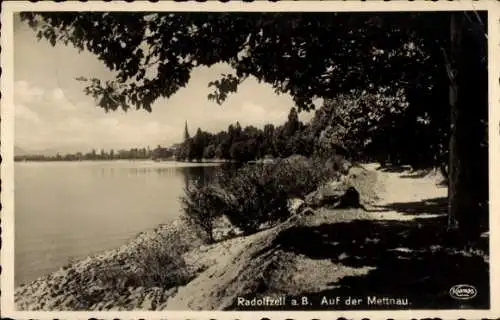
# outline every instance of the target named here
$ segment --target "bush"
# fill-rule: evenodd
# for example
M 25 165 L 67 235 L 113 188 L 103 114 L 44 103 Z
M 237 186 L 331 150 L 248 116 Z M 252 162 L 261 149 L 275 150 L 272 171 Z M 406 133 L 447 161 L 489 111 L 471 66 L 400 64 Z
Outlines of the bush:
M 273 164 L 274 168 L 274 177 L 280 185 L 282 185 L 289 199 L 290 198 L 305 198 L 306 195 L 314 191 L 321 185 L 327 182 L 336 176 L 338 170 L 333 166 L 327 166 L 325 162 L 319 159 L 309 159 L 294 156 L 280 161 Z
M 334 155 L 328 158 L 325 162 L 325 167 L 332 170 L 337 173 L 344 175 L 347 175 L 352 164 L 348 161 L 342 156 L 340 155 L 334 154 Z
M 173 234 L 159 237 L 154 236 L 139 244 L 130 252 L 115 255 L 103 261 L 95 260 L 95 263 L 83 268 L 77 265 L 70 266 L 68 274 L 73 279 L 68 286 L 63 286 L 61 290 L 67 295 L 75 298 L 70 304 L 70 308 L 76 310 L 87 310 L 102 302 L 112 302 L 115 306 L 123 303 L 122 297 L 130 295 L 130 288 L 161 288 L 165 290 L 184 285 L 192 279 L 194 274 L 187 266 L 183 257 L 183 249 L 179 247 Z M 164 241 L 168 239 L 173 241 Z
M 180 249 L 177 249 L 175 243 L 168 244 L 158 241 L 154 241 L 149 245 L 141 248 L 136 261 L 134 261 L 136 267 L 135 272 L 135 286 L 152 287 L 161 287 L 167 289 L 176 286 L 183 285 L 188 282 L 191 276 L 188 271 Z
M 263 223 L 271 223 L 283 220 L 289 216 L 288 207 L 288 198 L 285 186 L 276 179 L 275 172 L 275 168 L 273 164 L 256 164 L 254 165 L 245 165 L 233 173 L 228 174 L 221 176 L 221 186 L 225 191 L 227 195 L 226 207 L 223 211 L 223 213 L 233 225 L 241 229 L 246 235 L 257 231 Z
M 115 261 L 107 263 L 101 265 L 102 269 L 98 272 L 97 277 L 101 284 L 108 288 L 113 288 L 118 291 L 123 290 L 129 287 L 160 287 L 166 289 L 184 284 L 188 282 L 191 276 L 183 257 L 184 249 L 178 244 L 177 237 L 174 233 L 169 233 L 168 235 L 151 237 L 136 247 L 133 253 L 122 256 L 117 256 Z
M 224 196 L 224 190 L 221 190 L 212 186 L 206 186 L 198 180 L 197 180 L 185 189 L 185 196 L 180 198 L 184 212 L 184 221 L 200 236 L 205 239 L 206 242 L 211 243 L 215 242 L 213 233 L 215 220 L 222 215 L 222 211 L 227 207 L 227 200 Z
M 182 200 L 185 210 L 185 217 L 206 234 L 209 240 L 213 241 L 213 234 L 214 220 L 221 215 L 225 215 L 233 226 L 237 227 L 247 234 L 254 233 L 264 224 L 270 224 L 281 221 L 289 217 L 288 202 L 290 198 L 303 198 L 322 184 L 332 179 L 336 173 L 335 168 L 326 166 L 324 161 L 318 160 L 310 160 L 304 157 L 295 156 L 271 163 L 264 163 L 242 166 L 236 170 L 226 171 L 219 175 L 217 185 L 203 186 L 199 182 L 186 191 L 186 195 Z

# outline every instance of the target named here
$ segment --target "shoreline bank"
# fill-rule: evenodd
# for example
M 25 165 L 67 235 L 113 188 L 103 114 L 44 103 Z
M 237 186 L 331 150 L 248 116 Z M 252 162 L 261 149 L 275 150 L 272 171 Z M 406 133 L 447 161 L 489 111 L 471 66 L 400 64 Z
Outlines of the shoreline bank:
M 402 212 L 393 207 L 383 208 L 392 203 L 411 203 L 442 196 L 446 193 L 433 175 L 408 179 L 407 174 L 378 171 L 373 166 L 351 170 L 343 180 L 360 189 L 362 204 L 372 207 L 365 211 L 359 208 L 337 209 L 323 207 L 293 215 L 285 221 L 265 230 L 246 236 L 235 237 L 209 245 L 195 243 L 195 239 L 172 236 L 172 231 L 183 226 L 162 225 L 152 231 L 140 234 L 137 238 L 116 250 L 107 252 L 108 256 L 90 257 L 23 287 L 16 289 L 16 308 L 23 310 L 75 311 L 186 310 L 242 310 L 237 304 L 239 297 L 257 299 L 268 296 L 308 296 L 313 300 L 324 295 L 355 296 L 366 292 L 365 284 L 368 280 L 375 295 L 423 280 L 426 285 L 416 290 L 412 300 L 412 308 L 429 309 L 429 301 L 442 298 L 442 288 L 459 281 L 473 284 L 488 278 L 488 250 L 468 252 L 443 245 L 440 236 L 446 229 L 440 217 L 431 217 L 427 214 Z M 144 264 L 137 264 L 138 260 L 154 261 L 143 254 L 145 247 L 179 257 L 177 265 L 167 262 L 175 267 L 167 270 L 167 274 L 176 276 L 175 281 L 163 287 L 151 284 L 141 285 L 132 276 L 145 276 Z M 479 292 L 485 293 L 474 306 L 481 309 L 488 304 L 487 287 L 479 285 Z M 126 280 L 119 283 L 103 283 L 105 270 L 109 278 Z M 443 306 L 456 309 L 458 301 L 443 300 Z M 426 267 L 433 267 L 436 274 L 430 277 Z M 332 307 L 317 305 L 314 310 L 326 310 Z M 462 268 L 460 264 L 467 264 L 474 273 Z M 119 255 L 120 249 L 132 255 Z M 416 259 L 409 262 L 411 255 L 417 255 Z M 373 264 L 373 259 L 381 259 L 377 264 Z M 393 264 L 383 264 L 389 258 Z M 150 267 L 149 272 L 159 270 Z
M 239 293 L 243 289 L 251 292 L 259 279 L 253 279 L 251 270 L 246 269 L 248 265 L 253 265 L 254 271 L 264 268 L 268 264 L 260 260 L 260 264 L 253 261 L 252 255 L 271 247 L 279 232 L 303 218 L 295 218 L 248 236 L 233 237 L 224 241 L 230 234 L 228 225 L 220 227 L 219 242 L 209 245 L 205 244 L 179 219 L 167 225 L 163 224 L 152 230 L 143 232 L 121 246 L 62 267 L 57 271 L 15 288 L 15 302 L 19 310 L 148 310 L 194 308 L 205 305 L 217 305 L 221 297 L 210 293 L 217 287 L 222 293 L 228 289 L 223 286 L 236 286 L 232 290 Z M 343 180 L 356 186 L 356 180 L 367 179 L 364 169 L 356 169 Z M 228 276 L 238 278 L 243 277 L 244 289 L 239 288 L 232 278 L 220 282 Z M 159 286 L 165 279 L 154 279 L 154 276 L 162 273 L 169 277 L 167 285 Z M 224 306 L 229 308 L 231 299 L 236 293 L 225 298 Z M 280 264 L 277 260 L 282 258 L 273 254 L 273 264 Z M 167 271 L 157 269 L 167 264 L 171 268 Z M 370 191 L 376 179 L 370 178 Z M 371 198 L 371 192 L 366 191 L 361 193 Z M 191 295 L 199 296 L 192 300 Z
M 169 301 L 185 286 L 209 269 L 217 270 L 232 262 L 236 257 L 249 250 L 244 249 L 255 245 L 258 239 L 264 239 L 270 235 L 276 236 L 276 230 L 280 229 L 291 220 L 248 236 L 238 236 L 223 240 L 231 230 L 223 225 L 219 229 L 220 241 L 212 244 L 205 244 L 197 236 L 192 236 L 186 225 L 179 219 L 168 225 L 163 224 L 152 230 L 142 232 L 128 242 L 117 248 L 106 251 L 100 254 L 89 256 L 71 264 L 63 266 L 56 271 L 15 288 L 14 296 L 16 307 L 20 310 L 30 311 L 37 310 L 58 310 L 62 311 L 89 310 L 115 310 L 120 311 L 178 309 L 179 305 L 183 305 L 182 298 Z M 161 251 L 179 259 L 176 281 L 180 282 L 167 287 L 151 285 L 139 285 L 134 278 L 144 271 L 136 262 L 143 257 L 145 251 L 153 252 L 160 249 L 159 245 L 163 247 Z M 159 261 L 148 261 L 154 263 Z
M 159 243 L 169 246 L 175 240 L 176 250 L 188 251 L 202 243 L 195 237 L 189 237 L 189 233 L 184 231 L 185 227 L 178 218 L 170 224 L 162 224 L 152 230 L 141 232 L 120 247 L 108 250 L 98 254 L 89 256 L 70 264 L 64 265 L 56 271 L 40 277 L 33 281 L 22 284 L 15 288 L 15 303 L 20 310 L 76 310 L 91 309 L 98 310 L 134 300 L 140 302 L 136 307 L 152 307 L 163 291 L 168 291 L 158 287 L 147 288 L 139 286 L 134 290 L 130 291 L 130 285 L 134 283 L 133 275 L 139 271 L 140 266 L 135 263 L 146 251 L 151 250 Z M 87 297 L 90 302 L 83 303 L 77 299 L 82 295 Z M 110 295 L 110 289 L 117 290 L 118 295 L 114 294 Z

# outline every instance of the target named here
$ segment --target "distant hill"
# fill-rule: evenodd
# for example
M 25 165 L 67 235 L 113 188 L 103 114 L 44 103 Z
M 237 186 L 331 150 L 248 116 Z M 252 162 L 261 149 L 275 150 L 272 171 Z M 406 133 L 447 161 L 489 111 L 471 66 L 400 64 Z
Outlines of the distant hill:
M 85 153 L 91 151 L 92 148 L 86 145 L 77 145 L 69 147 L 65 146 L 61 147 L 55 147 L 40 149 L 24 149 L 20 147 L 15 147 L 15 156 L 30 155 L 56 156 L 58 153 L 62 155 L 70 153 L 75 153 L 80 152 Z
M 15 146 L 14 149 L 14 155 L 17 156 L 22 156 L 30 154 L 30 152 L 22 148 Z

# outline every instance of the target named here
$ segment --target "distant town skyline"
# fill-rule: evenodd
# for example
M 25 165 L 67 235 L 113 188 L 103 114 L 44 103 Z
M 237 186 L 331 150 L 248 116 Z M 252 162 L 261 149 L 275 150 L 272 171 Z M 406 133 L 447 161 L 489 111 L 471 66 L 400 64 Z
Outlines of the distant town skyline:
M 37 40 L 33 31 L 15 15 L 14 37 L 14 64 L 15 146 L 29 151 L 56 150 L 63 152 L 84 152 L 92 148 L 99 149 L 114 149 L 164 145 L 169 145 L 182 141 L 185 121 L 187 120 L 191 134 L 199 127 L 208 132 L 225 131 L 230 124 L 239 121 L 242 126 L 253 125 L 260 128 L 267 123 L 280 124 L 284 123 L 290 108 L 295 105 L 289 95 L 276 95 L 268 84 L 259 84 L 254 78 L 250 78 L 221 106 L 207 100 L 207 95 L 213 90 L 207 86 L 209 82 L 218 78 L 221 73 L 232 72 L 228 65 L 219 64 L 210 68 L 200 67 L 193 72 L 189 84 L 168 100 L 162 99 L 153 104 L 153 111 L 149 113 L 143 110 L 117 111 L 108 113 L 96 106 L 94 100 L 83 93 L 83 84 L 74 79 L 79 76 L 94 77 L 106 80 L 112 78 L 113 74 L 94 56 L 87 52 L 78 53 L 77 49 L 60 45 L 53 47 L 47 42 Z M 314 115 L 310 113 L 301 113 L 301 120 L 306 121 Z

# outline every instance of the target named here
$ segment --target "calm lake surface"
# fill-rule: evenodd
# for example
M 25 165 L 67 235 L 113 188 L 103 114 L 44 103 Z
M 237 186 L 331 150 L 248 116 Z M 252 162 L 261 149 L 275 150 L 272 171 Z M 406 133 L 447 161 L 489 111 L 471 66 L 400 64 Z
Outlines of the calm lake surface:
M 20 162 L 15 164 L 15 284 L 20 285 L 56 270 L 70 261 L 110 249 L 118 247 L 134 237 L 140 232 L 153 229 L 160 224 L 168 223 L 181 215 L 181 208 L 179 199 L 183 194 L 184 187 L 191 180 L 200 178 L 208 183 L 220 166 L 204 164 L 197 165 L 171 162 L 133 161 L 90 161 L 88 162 Z

